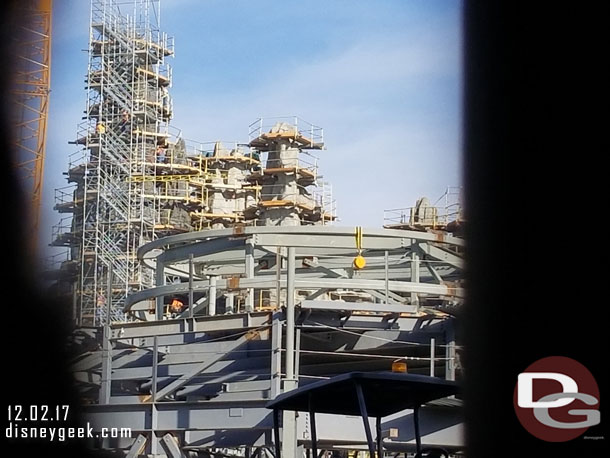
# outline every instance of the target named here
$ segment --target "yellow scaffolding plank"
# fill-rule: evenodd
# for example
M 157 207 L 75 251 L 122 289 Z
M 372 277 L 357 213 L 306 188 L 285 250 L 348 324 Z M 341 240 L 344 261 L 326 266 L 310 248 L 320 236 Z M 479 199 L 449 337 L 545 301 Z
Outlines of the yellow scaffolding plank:
M 315 174 L 311 171 L 307 169 L 303 168 L 295 167 L 277 167 L 275 168 L 265 168 L 263 173 L 266 175 L 281 173 L 296 173 L 308 177 L 315 178 Z
M 192 212 L 190 213 L 192 217 L 201 218 L 219 219 L 223 218 L 232 219 L 238 219 L 242 218 L 242 215 L 233 213 L 230 214 L 216 213 L 196 212 Z
M 200 160 L 204 162 L 223 161 L 227 161 L 246 162 L 254 164 L 260 164 L 260 161 L 257 160 L 250 157 L 242 156 L 212 156 L 208 157 L 204 156 L 192 156 L 189 158 L 196 160 Z
M 294 207 L 303 209 L 311 211 L 315 209 L 315 207 L 290 200 L 264 200 L 259 203 L 259 205 L 264 208 L 281 207 Z

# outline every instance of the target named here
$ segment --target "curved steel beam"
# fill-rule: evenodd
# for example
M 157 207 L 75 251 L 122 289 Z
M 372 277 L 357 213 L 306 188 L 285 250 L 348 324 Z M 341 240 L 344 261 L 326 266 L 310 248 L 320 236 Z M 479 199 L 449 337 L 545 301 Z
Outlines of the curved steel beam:
M 384 280 L 368 280 L 357 278 L 348 279 L 338 278 L 303 278 L 295 280 L 295 288 L 302 289 L 319 289 L 323 288 L 332 289 L 375 290 L 383 291 L 386 284 Z M 459 297 L 464 297 L 463 288 L 456 288 L 445 285 L 396 281 L 388 281 L 388 287 L 390 291 L 408 293 L 413 293 Z M 126 299 L 124 311 L 129 311 L 133 305 L 144 300 L 180 294 L 186 294 L 190 291 L 188 283 L 180 283 L 155 287 L 132 294 Z M 257 277 L 255 278 L 240 278 L 238 289 L 256 288 L 271 289 L 277 287 L 277 281 L 274 277 L 266 278 Z M 209 287 L 209 280 L 193 281 L 193 291 L 206 291 Z M 230 285 L 228 279 L 217 279 L 217 289 L 227 289 Z M 280 286 L 285 289 L 286 281 L 282 279 Z

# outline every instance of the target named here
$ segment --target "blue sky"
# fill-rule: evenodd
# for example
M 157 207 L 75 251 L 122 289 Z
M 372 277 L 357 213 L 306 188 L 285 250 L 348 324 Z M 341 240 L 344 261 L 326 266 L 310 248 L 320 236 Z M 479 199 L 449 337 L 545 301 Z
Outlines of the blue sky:
M 457 0 L 285 0 L 162 0 L 161 28 L 175 38 L 175 58 L 169 60 L 173 68 L 174 124 L 186 138 L 201 141 L 247 141 L 248 125 L 258 117 L 296 115 L 324 128 L 327 150 L 319 152 L 321 172 L 333 185 L 341 225 L 382 226 L 383 209 L 412 206 L 418 197 L 425 195 L 434 201 L 447 187 L 461 184 L 461 2 Z M 84 81 L 87 65 L 89 6 L 88 0 L 55 0 L 53 22 L 52 83 L 43 210 L 43 239 L 50 240 L 50 228 L 61 216 L 53 212 L 53 189 L 67 184 L 62 173 L 67 167 L 69 154 L 79 149 L 66 143 L 74 138 L 85 107 Z

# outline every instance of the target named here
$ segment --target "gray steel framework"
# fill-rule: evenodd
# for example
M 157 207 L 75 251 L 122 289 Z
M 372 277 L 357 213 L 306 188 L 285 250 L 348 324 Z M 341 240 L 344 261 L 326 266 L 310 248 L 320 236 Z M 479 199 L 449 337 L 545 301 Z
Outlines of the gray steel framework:
M 263 405 L 279 393 L 314 380 L 354 370 L 388 370 L 395 359 L 406 360 L 410 372 L 456 379 L 456 349 L 453 319 L 436 307 L 461 302 L 462 240 L 443 234 L 389 230 L 364 230 L 362 249 L 368 265 L 359 271 L 351 264 L 356 253 L 354 228 L 314 227 L 240 227 L 169 236 L 141 247 L 138 255 L 143 264 L 156 269 L 157 286 L 128 296 L 125 312 L 155 320 L 108 324 L 104 338 L 94 330 L 80 342 L 84 349 L 101 341 L 102 350 L 83 351 L 73 367 L 82 387 L 82 395 L 91 401 L 85 408 L 95 429 L 108 425 L 133 427 L 134 435 L 130 442 L 102 444 L 107 447 L 144 447 L 149 453 L 173 456 L 170 448 L 185 453 L 212 453 L 220 448 L 263 450 L 272 446 L 271 417 Z M 441 444 L 452 451 L 462 449 L 459 400 L 421 409 L 423 444 Z M 320 415 L 318 440 L 323 447 L 357 449 L 365 446 L 361 419 L 331 419 Z M 383 439 L 386 450 L 411 450 L 414 445 L 409 410 L 385 420 L 382 429 L 396 433 Z M 304 415 L 283 418 L 284 452 L 297 456 L 299 448 L 311 446 Z M 168 316 L 165 305 L 174 297 L 184 298 L 187 308 L 180 314 Z M 273 305 L 263 300 L 268 289 L 280 290 Z M 170 271 L 177 283 L 165 284 Z M 146 313 L 152 305 L 155 317 Z

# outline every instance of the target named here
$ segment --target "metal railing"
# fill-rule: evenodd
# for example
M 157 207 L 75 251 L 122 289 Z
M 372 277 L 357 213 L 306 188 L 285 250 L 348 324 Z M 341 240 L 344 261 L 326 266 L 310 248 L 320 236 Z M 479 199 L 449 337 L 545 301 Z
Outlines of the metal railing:
M 52 271 L 59 270 L 64 263 L 70 261 L 70 250 L 64 250 L 57 253 L 48 256 L 44 258 L 43 263 L 43 267 L 44 271 Z
M 287 158 L 267 159 L 264 161 L 265 165 L 264 169 L 294 169 L 297 174 L 303 172 L 314 180 L 318 177 L 318 158 L 309 154 L 301 153 L 297 158 Z
M 433 205 L 422 203 L 416 206 L 384 210 L 383 221 L 385 227 L 398 226 L 445 228 L 449 223 L 463 221 L 462 192 L 462 187 L 447 187 L 445 192 L 437 199 Z
M 446 208 L 448 209 L 429 206 L 427 207 L 410 207 L 384 210 L 384 226 L 401 225 L 407 225 L 413 227 L 419 226 L 424 227 L 438 228 L 443 227 L 454 221 L 460 221 L 462 217 L 461 207 L 457 206 Z
M 265 133 L 269 133 L 279 125 L 280 129 L 285 129 L 286 132 L 293 132 L 295 136 L 301 136 L 310 141 L 312 145 L 322 145 L 324 142 L 323 128 L 315 125 L 296 116 L 289 116 L 287 117 L 275 117 L 259 118 L 249 125 L 249 130 L 248 137 L 250 142 L 255 139 L 260 137 Z

